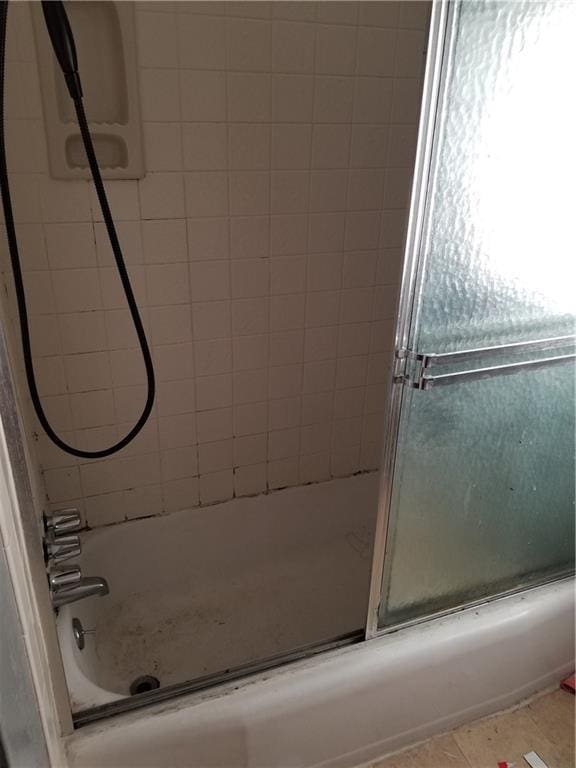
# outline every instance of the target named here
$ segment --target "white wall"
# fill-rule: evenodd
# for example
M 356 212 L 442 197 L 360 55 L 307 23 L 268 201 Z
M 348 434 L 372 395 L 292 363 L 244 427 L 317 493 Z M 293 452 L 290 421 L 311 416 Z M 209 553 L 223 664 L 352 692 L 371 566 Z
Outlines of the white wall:
M 428 13 L 426 2 L 143 3 L 136 4 L 140 82 L 147 174 L 143 180 L 107 182 L 110 201 L 153 349 L 159 391 L 152 418 L 139 438 L 114 459 L 78 462 L 53 447 L 37 427 L 35 438 L 50 507 L 78 504 L 90 527 L 376 468 L 378 466 L 396 295 L 415 142 Z M 118 439 L 138 417 L 145 399 L 144 372 L 114 268 L 95 196 L 88 182 L 53 181 L 48 175 L 42 109 L 28 3 L 12 4 L 6 104 L 9 163 L 31 318 L 36 368 L 45 407 L 55 428 L 79 448 L 100 448 Z M 13 295 L 8 270 L 3 267 L 8 296 Z

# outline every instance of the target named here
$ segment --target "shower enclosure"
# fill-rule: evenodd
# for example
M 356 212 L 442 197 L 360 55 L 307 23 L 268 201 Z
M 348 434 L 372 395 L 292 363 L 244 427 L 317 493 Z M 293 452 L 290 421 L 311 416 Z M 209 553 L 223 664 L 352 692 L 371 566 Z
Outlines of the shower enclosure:
M 570 188 L 576 167 L 570 148 L 576 107 L 570 97 L 576 7 L 572 3 L 476 2 L 423 4 L 417 3 L 189 3 L 139 6 L 142 103 L 149 175 L 140 181 L 109 181 L 145 323 L 150 330 L 161 390 L 149 430 L 116 462 L 66 462 L 31 423 L 24 426 L 38 512 L 76 506 L 82 511 L 82 572 L 106 577 L 111 593 L 59 607 L 56 624 L 76 726 L 355 643 L 574 573 L 574 328 Z M 41 177 L 39 223 L 32 203 L 20 225 L 29 247 L 28 287 L 37 306 L 35 351 L 51 413 L 64 431 L 92 450 L 130 421 L 143 391 L 122 306 L 116 301 L 100 224 L 94 219 L 83 181 L 57 183 Z M 9 317 L 5 324 L 23 417 L 27 406 Z M 75 231 L 83 268 L 62 247 L 63 226 Z M 397 321 L 393 318 L 402 256 L 404 263 Z M 57 202 L 64 203 L 73 221 L 58 221 Z M 45 238 L 48 259 L 30 260 Z M 35 477 L 33 455 L 44 476 Z

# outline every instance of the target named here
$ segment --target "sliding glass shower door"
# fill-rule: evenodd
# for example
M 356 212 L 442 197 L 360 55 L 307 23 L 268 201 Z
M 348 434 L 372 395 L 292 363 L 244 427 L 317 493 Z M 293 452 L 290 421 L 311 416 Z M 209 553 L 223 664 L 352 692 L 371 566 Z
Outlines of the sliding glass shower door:
M 419 162 L 420 185 L 413 204 L 398 333 L 388 454 L 391 480 L 383 493 L 376 551 L 385 552 L 383 570 L 375 564 L 373 584 L 382 588 L 379 606 L 373 601 L 373 627 L 385 628 L 571 573 L 574 567 L 574 301 L 576 250 L 573 227 L 574 203 L 576 102 L 571 96 L 576 60 L 572 37 L 576 24 L 576 6 L 572 3 L 538 3 L 530 2 L 460 2 L 436 8 L 437 60 L 429 62 L 427 115 L 423 120 Z

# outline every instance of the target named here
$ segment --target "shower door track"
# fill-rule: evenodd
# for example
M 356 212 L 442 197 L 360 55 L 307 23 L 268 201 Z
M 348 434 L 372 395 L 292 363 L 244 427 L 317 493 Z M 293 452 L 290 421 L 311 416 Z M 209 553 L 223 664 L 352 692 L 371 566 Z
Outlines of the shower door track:
M 155 704 L 171 701 L 177 697 L 214 689 L 218 686 L 242 680 L 244 683 L 250 677 L 300 661 L 314 656 L 362 642 L 366 638 L 363 628 L 328 641 L 319 643 L 250 663 L 200 677 L 183 683 L 179 683 L 117 700 L 112 702 L 72 713 L 73 727 L 77 729 L 108 717 L 134 711 Z

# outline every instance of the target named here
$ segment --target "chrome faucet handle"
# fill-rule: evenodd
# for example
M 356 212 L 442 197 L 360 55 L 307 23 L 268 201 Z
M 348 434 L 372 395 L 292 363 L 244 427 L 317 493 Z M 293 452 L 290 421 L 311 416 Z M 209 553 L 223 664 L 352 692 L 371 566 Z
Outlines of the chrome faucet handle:
M 77 566 L 69 566 L 68 568 L 55 570 L 49 574 L 49 584 L 51 593 L 57 593 L 71 588 L 80 583 L 82 577 L 80 568 Z
M 53 534 L 49 534 L 46 539 L 45 544 L 46 557 L 48 566 L 54 564 L 56 565 L 81 554 L 81 548 L 80 537 L 76 534 L 54 536 Z
M 46 533 L 55 536 L 59 536 L 75 532 L 81 530 L 81 519 L 78 510 L 74 508 L 59 510 L 52 515 L 44 515 L 44 522 Z

